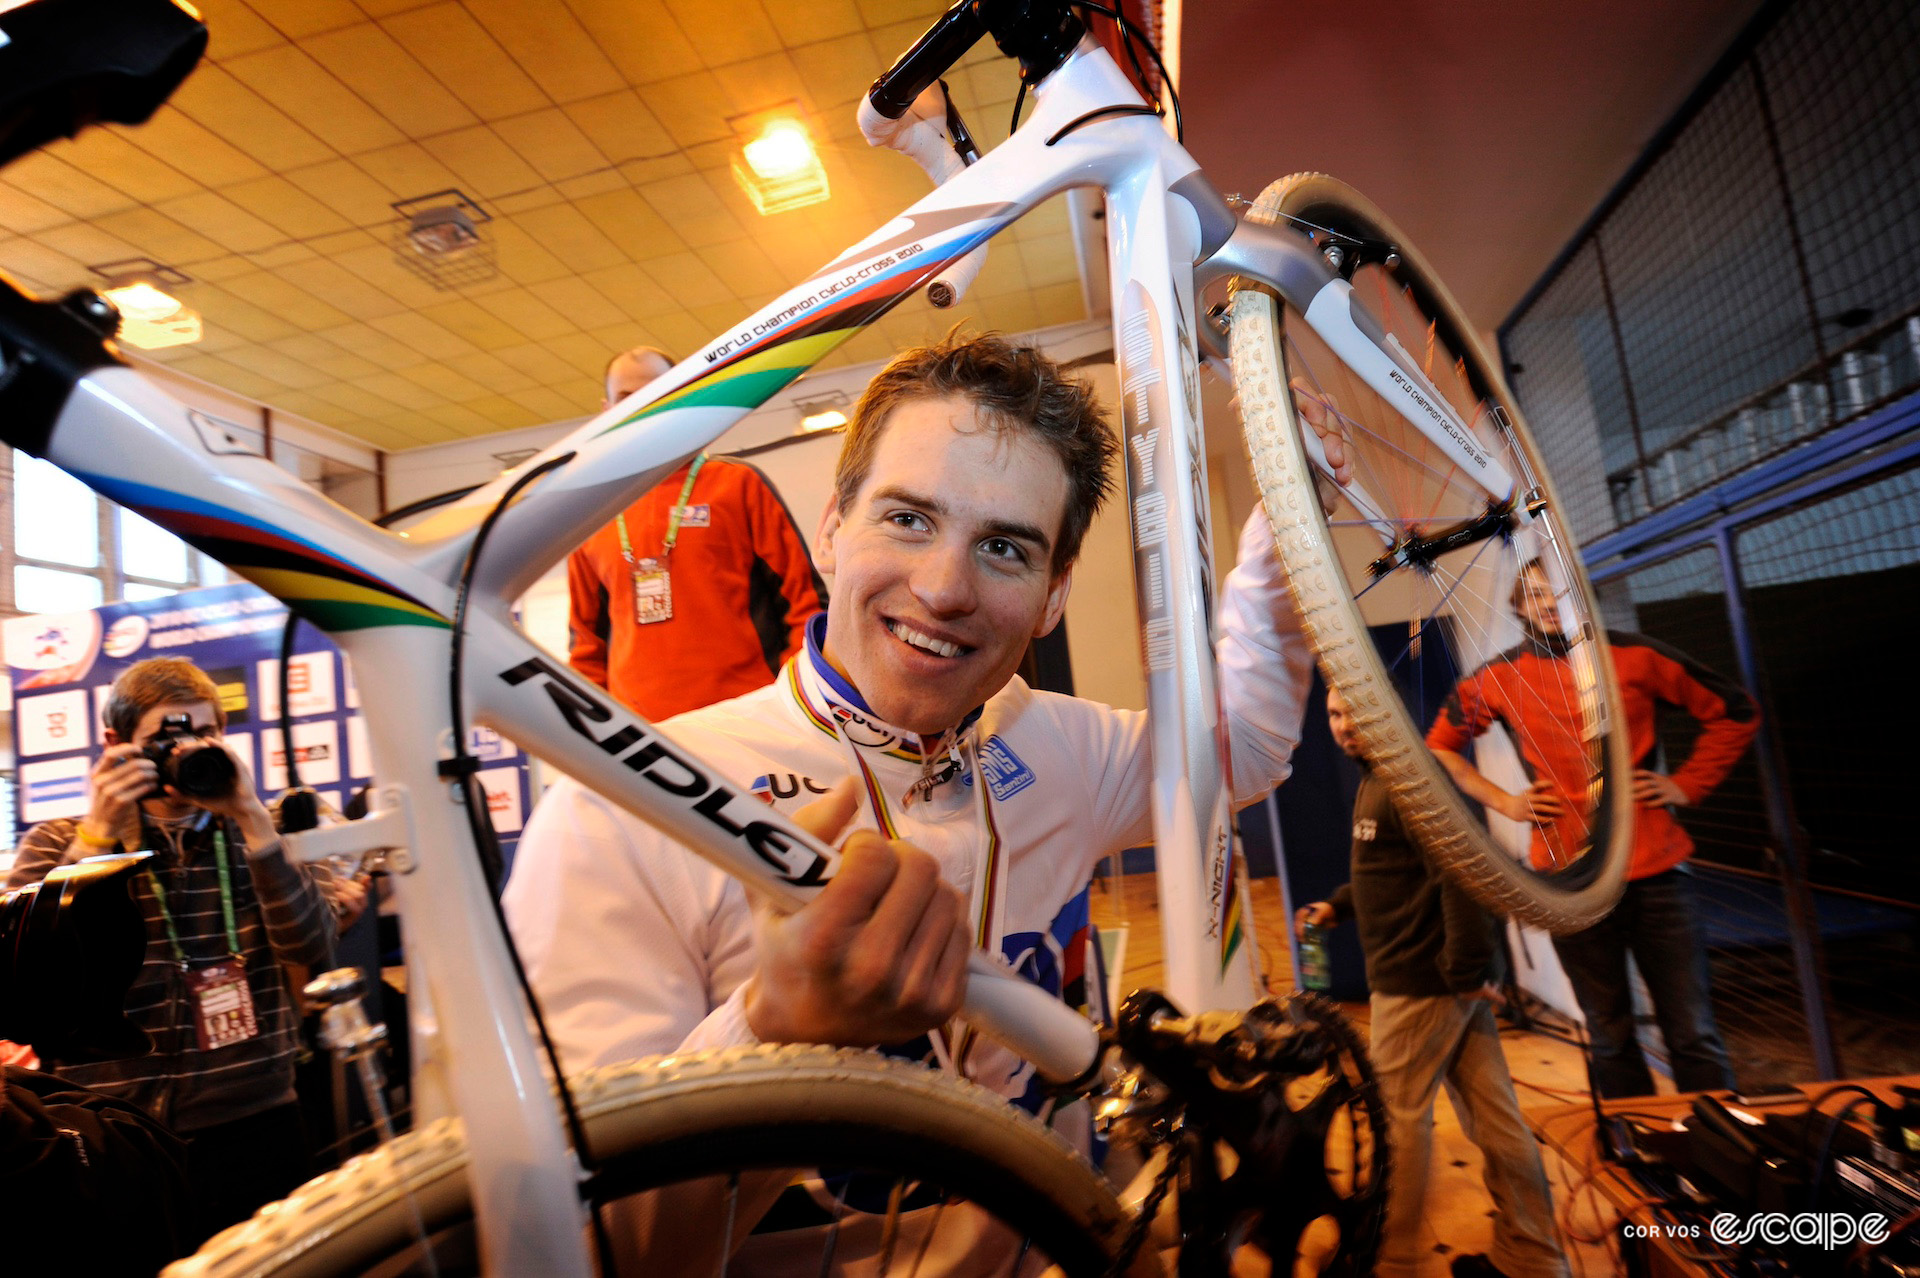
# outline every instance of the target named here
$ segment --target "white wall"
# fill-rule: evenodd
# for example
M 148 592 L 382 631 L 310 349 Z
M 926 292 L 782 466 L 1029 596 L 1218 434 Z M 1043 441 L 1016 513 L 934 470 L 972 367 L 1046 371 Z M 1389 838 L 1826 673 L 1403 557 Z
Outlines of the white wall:
M 260 432 L 266 424 L 261 403 L 125 351 L 135 369 L 166 388 L 179 401 L 248 430 Z M 271 431 L 276 441 L 282 440 L 295 446 L 371 472 L 379 468 L 379 451 L 370 445 L 299 416 L 275 409 L 271 411 Z

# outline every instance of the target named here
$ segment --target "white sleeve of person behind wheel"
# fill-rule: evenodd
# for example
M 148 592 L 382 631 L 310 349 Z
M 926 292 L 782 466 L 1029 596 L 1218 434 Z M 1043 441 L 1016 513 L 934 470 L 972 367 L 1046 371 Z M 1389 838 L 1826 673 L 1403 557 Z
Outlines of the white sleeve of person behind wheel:
M 1286 778 L 1301 732 L 1313 658 L 1263 511 L 1256 508 L 1241 529 L 1238 564 L 1229 574 L 1216 606 L 1219 636 L 1216 649 L 1221 696 L 1229 727 L 1233 802 L 1238 805 L 1254 801 Z M 1087 844 L 1107 849 L 1138 846 L 1152 837 L 1150 796 L 1152 767 L 1146 714 L 1077 702 L 1075 735 L 1096 775 Z

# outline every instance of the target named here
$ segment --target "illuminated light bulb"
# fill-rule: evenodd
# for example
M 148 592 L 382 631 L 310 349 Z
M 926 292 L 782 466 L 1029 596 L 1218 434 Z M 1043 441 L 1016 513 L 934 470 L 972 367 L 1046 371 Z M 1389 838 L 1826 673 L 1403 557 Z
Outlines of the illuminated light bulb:
M 801 429 L 802 433 L 811 433 L 845 426 L 848 420 L 844 413 L 836 409 L 831 409 L 821 412 L 807 415 L 802 418 Z
M 804 127 L 795 120 L 777 120 L 768 124 L 759 137 L 745 144 L 743 151 L 748 164 L 756 175 L 766 181 L 790 178 L 805 172 L 817 163 L 811 142 Z
M 114 304 L 122 319 L 117 338 L 124 343 L 144 349 L 158 349 L 197 342 L 202 338 L 203 328 L 200 315 L 163 290 L 144 280 L 136 280 L 104 290 L 103 296 Z
M 106 290 L 105 296 L 112 301 L 123 317 L 148 322 L 157 322 L 173 316 L 182 309 L 182 304 L 168 293 L 145 281 L 136 282 Z

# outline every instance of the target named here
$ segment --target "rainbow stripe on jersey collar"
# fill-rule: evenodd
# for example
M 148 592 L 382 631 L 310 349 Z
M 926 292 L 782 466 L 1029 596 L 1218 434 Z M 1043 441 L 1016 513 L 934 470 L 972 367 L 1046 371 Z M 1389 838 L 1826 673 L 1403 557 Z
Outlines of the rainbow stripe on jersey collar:
M 980 720 L 984 707 L 975 707 L 952 729 L 931 740 L 895 727 L 876 716 L 862 694 L 826 659 L 823 649 L 827 625 L 827 612 L 816 614 L 806 626 L 804 650 L 788 663 L 785 673 L 791 694 L 804 717 L 829 736 L 843 736 L 863 751 L 874 751 L 918 765 L 929 759 L 943 756 Z M 811 675 L 811 680 L 801 672 L 802 661 Z

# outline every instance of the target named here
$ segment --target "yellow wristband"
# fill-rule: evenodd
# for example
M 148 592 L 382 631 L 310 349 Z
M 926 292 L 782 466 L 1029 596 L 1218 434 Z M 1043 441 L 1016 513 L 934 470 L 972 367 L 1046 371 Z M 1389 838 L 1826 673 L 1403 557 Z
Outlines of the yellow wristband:
M 81 841 L 89 846 L 97 848 L 106 848 L 119 846 L 120 840 L 116 837 L 102 837 L 89 833 L 84 826 L 76 826 L 76 835 Z

